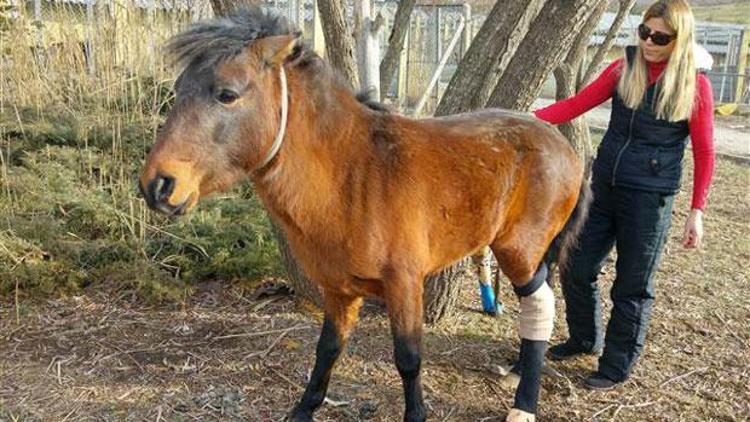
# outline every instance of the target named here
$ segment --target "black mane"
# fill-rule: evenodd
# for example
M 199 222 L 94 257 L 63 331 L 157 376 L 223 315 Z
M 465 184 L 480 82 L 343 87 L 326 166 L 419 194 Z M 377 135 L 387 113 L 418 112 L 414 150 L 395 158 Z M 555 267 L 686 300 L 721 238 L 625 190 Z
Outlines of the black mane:
M 266 11 L 257 6 L 248 6 L 240 9 L 225 17 L 195 24 L 170 39 L 166 46 L 166 52 L 180 69 L 181 75 L 176 82 L 175 87 L 180 86 L 180 81 L 184 75 L 183 71 L 191 65 L 203 69 L 215 66 L 240 54 L 254 41 L 268 36 L 294 34 L 297 30 L 291 26 L 285 17 L 273 12 Z M 298 44 L 289 60 L 294 61 L 301 67 L 306 67 L 315 61 L 317 55 L 309 53 L 308 48 Z M 372 110 L 383 112 L 391 112 L 389 108 L 372 97 L 372 92 L 365 90 L 355 95 L 358 101 Z
M 179 67 L 184 68 L 193 64 L 210 67 L 239 54 L 255 40 L 270 36 L 292 34 L 294 30 L 285 17 L 265 11 L 258 6 L 250 6 L 238 10 L 231 15 L 223 18 L 199 23 L 193 25 L 183 32 L 171 38 L 166 47 L 166 51 L 174 60 Z
M 389 113 L 391 110 L 390 108 L 373 97 L 373 90 L 363 90 L 356 94 L 356 100 L 370 109 L 376 111 Z

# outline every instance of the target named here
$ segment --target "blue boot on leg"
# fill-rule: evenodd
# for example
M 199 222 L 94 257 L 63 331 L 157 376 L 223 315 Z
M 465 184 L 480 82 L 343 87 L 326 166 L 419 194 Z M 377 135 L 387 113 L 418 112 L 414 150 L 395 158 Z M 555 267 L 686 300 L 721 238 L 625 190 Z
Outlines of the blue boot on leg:
M 496 316 L 502 314 L 502 304 L 498 302 L 493 288 L 490 284 L 486 284 L 479 282 L 481 300 L 482 304 L 483 312 L 491 316 Z

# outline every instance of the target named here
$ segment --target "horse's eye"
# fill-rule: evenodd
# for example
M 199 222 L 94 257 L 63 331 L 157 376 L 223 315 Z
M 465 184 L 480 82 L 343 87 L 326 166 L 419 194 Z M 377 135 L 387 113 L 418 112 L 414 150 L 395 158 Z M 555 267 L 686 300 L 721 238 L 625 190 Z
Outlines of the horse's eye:
M 216 97 L 217 101 L 218 101 L 224 104 L 230 104 L 236 101 L 240 96 L 235 92 L 227 89 L 223 89 L 218 92 Z

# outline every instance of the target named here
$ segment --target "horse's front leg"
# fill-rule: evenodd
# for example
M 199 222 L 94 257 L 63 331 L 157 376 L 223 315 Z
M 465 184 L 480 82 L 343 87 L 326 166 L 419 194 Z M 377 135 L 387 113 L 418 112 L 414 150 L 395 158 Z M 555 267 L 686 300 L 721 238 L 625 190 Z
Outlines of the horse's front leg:
M 554 295 L 546 280 L 548 272 L 547 265 L 543 262 L 533 276 L 525 283 L 514 283 L 514 289 L 520 301 L 520 310 L 519 332 L 521 339 L 521 346 L 519 359 L 520 381 L 516 390 L 514 404 L 506 419 L 507 422 L 533 422 L 537 410 L 542 370 L 547 343 L 552 334 L 554 315 Z
M 388 310 L 394 343 L 394 353 L 395 363 L 402 380 L 405 402 L 405 409 L 404 420 L 409 422 L 424 421 L 426 417 L 420 376 L 421 366 L 423 312 L 422 304 L 423 277 L 407 274 L 395 274 L 384 281 L 384 297 Z
M 347 342 L 349 335 L 357 320 L 362 302 L 362 298 L 338 295 L 326 291 L 324 295 L 325 305 L 325 317 L 320 337 L 318 341 L 316 352 L 316 360 L 314 368 L 302 398 L 292 411 L 289 418 L 292 421 L 311 421 L 313 413 L 324 401 L 328 386 L 332 369 L 340 354 Z

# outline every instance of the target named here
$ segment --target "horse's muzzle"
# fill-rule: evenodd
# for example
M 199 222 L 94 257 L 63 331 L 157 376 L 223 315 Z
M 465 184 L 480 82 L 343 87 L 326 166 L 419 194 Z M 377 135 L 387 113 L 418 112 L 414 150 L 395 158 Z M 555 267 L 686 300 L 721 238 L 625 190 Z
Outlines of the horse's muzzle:
M 138 183 L 138 187 L 148 206 L 152 209 L 171 216 L 183 215 L 188 207 L 189 199 L 176 206 L 168 202 L 169 197 L 173 193 L 175 185 L 175 179 L 168 176 L 157 175 L 145 188 L 141 182 Z

